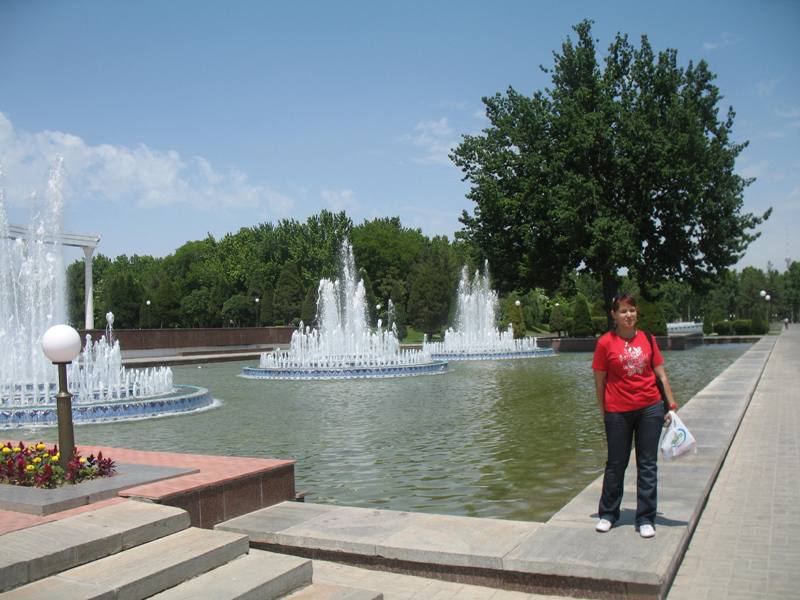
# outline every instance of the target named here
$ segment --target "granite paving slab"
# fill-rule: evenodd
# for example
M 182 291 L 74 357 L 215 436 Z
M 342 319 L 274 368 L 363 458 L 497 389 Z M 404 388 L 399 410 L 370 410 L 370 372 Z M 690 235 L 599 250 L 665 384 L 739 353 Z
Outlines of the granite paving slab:
M 567 527 L 551 524 L 534 532 L 503 559 L 503 569 L 517 572 L 606 581 L 621 581 L 659 587 L 663 584 L 677 547 L 685 533 L 685 527 L 660 525 L 657 538 L 642 539 L 632 527 L 617 526 L 607 533 L 599 534 L 589 527 Z
M 0 485 L 0 510 L 4 510 L 43 516 L 114 497 L 121 490 L 146 483 L 150 483 L 197 472 L 197 469 L 135 464 L 118 464 L 116 474 L 111 477 L 105 477 L 83 482 L 73 485 L 65 485 L 58 488 L 46 489 L 9 485 Z
M 457 516 L 416 514 L 403 529 L 383 540 L 377 547 L 377 554 L 386 558 L 425 563 L 494 569 L 502 569 L 502 558 L 516 547 L 521 541 L 543 525 L 539 523 L 523 522 L 495 519 L 481 519 Z
M 325 512 L 302 523 L 285 529 L 277 535 L 278 544 L 357 554 L 367 556 L 374 556 L 378 554 L 377 549 L 378 545 L 394 533 L 407 527 L 413 519 L 418 518 L 416 513 L 385 510 L 366 509 L 351 507 L 337 507 L 333 510 Z

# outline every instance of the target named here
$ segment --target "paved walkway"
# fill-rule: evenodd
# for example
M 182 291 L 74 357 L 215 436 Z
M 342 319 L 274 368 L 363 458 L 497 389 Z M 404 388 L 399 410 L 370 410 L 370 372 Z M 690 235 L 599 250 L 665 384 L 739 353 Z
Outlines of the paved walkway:
M 668 596 L 669 600 L 732 598 L 797 598 L 800 594 L 800 441 L 800 326 L 796 325 L 779 337 L 714 486 Z

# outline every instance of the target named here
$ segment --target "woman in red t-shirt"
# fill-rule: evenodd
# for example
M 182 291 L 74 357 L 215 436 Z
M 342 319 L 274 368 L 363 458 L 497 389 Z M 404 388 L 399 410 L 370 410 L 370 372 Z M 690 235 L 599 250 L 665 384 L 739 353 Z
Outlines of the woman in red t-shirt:
M 656 376 L 662 381 L 669 403 L 674 406 L 672 391 L 663 366 L 664 361 L 655 339 L 650 342 L 644 333 L 636 329 L 637 313 L 635 298 L 627 294 L 613 300 L 611 315 L 615 324 L 614 330 L 606 333 L 597 342 L 592 365 L 594 372 L 597 398 L 604 421 L 608 450 L 596 531 L 607 532 L 619 518 L 623 489 L 624 472 L 627 467 L 632 446 L 635 442 L 637 467 L 637 507 L 635 523 L 642 537 L 650 538 L 655 535 L 654 523 L 657 509 L 657 464 L 658 444 L 662 427 L 670 418 L 665 416 L 663 403 L 655 381 Z

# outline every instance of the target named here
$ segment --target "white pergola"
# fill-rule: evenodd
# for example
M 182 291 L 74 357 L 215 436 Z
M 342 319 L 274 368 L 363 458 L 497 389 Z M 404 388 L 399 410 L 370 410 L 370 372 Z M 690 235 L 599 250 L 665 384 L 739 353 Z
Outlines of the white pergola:
M 49 241 L 58 241 L 61 245 L 82 248 L 85 259 L 85 329 L 94 329 L 93 308 L 93 287 L 92 264 L 92 256 L 101 239 L 99 235 L 79 234 L 62 232 L 58 239 Z M 30 228 L 13 225 L 9 225 L 9 238 L 33 239 L 34 235 Z

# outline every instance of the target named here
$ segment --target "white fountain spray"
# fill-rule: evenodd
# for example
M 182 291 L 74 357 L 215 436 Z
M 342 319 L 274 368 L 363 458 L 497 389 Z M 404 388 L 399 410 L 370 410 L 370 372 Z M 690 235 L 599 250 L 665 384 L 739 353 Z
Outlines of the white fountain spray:
M 29 237 L 12 239 L 5 206 L 4 192 L 0 188 L 0 406 L 32 406 L 53 404 L 56 371 L 41 351 L 41 338 L 50 326 L 66 322 L 65 272 L 61 249 L 64 175 L 63 161 L 59 158 L 48 179 L 47 189 L 43 204 L 33 195 L 34 212 L 29 229 Z M 163 368 L 139 372 L 128 372 L 122 367 L 119 344 L 104 338 L 93 344 L 88 337 L 80 359 L 69 367 L 70 390 L 75 394 L 74 404 L 89 403 L 99 400 L 109 401 L 140 396 L 146 389 L 148 394 L 164 394 L 173 390 L 171 369 Z
M 519 358 L 553 354 L 551 349 L 539 348 L 535 337 L 527 337 L 515 340 L 511 324 L 505 331 L 500 331 L 497 326 L 498 295 L 491 287 L 490 283 L 488 261 L 485 261 L 483 275 L 477 269 L 471 279 L 467 267 L 463 266 L 457 294 L 457 307 L 454 327 L 446 330 L 443 342 L 429 342 L 425 339 L 423 346 L 435 358 L 440 357 L 452 360 L 472 360 L 506 358 Z
M 301 322 L 299 328 L 293 333 L 289 350 L 262 353 L 258 369 L 245 368 L 242 376 L 273 379 L 286 378 L 293 379 L 361 377 L 386 377 L 443 372 L 446 364 L 432 360 L 428 351 L 422 350 L 401 349 L 393 322 L 385 329 L 380 319 L 374 332 L 369 325 L 364 281 L 358 278 L 351 244 L 344 240 L 340 254 L 341 277 L 337 280 L 321 279 L 319 286 L 317 312 L 318 328 L 307 327 Z

